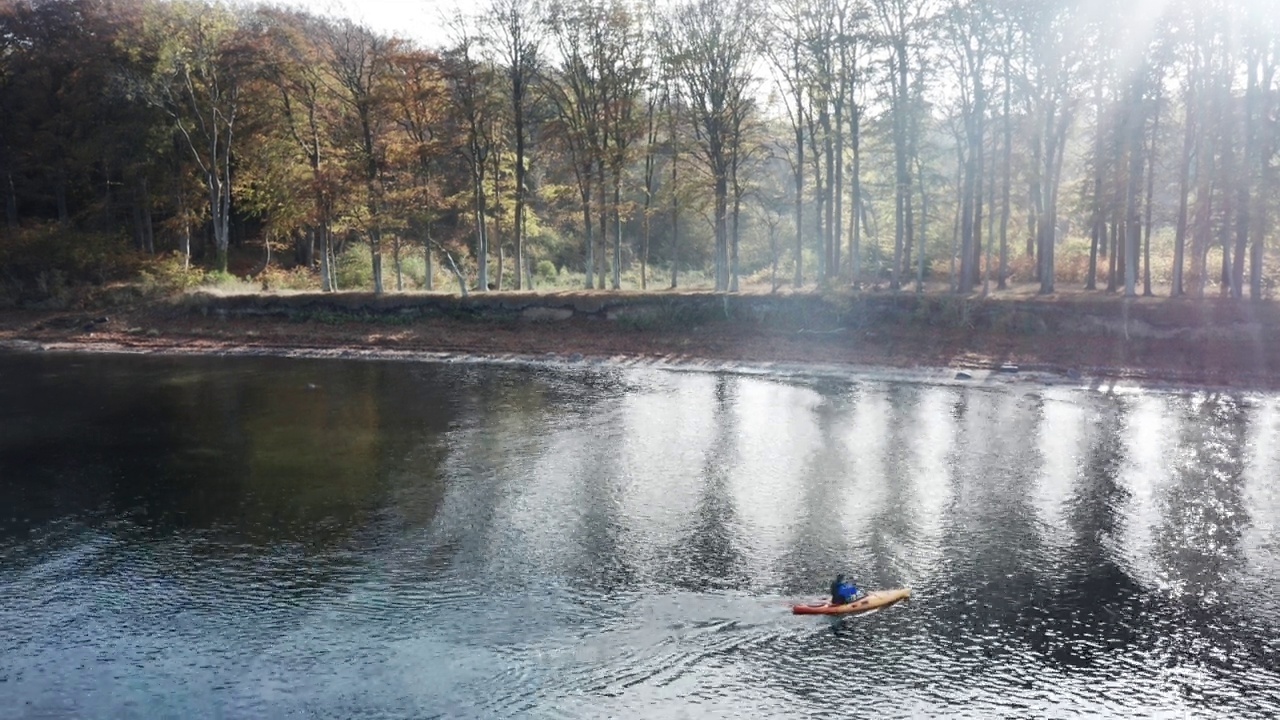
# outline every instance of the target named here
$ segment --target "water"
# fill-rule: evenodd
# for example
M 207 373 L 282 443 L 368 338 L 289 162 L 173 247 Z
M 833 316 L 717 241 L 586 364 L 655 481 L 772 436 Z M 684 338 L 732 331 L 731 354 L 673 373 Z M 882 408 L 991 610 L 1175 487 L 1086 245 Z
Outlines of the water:
M 0 355 L 0 718 L 161 717 L 827 717 L 850 714 L 937 717 L 1274 717 L 1280 714 L 1280 488 L 1280 396 L 1107 393 L 1025 386 L 982 389 L 879 382 L 769 378 L 596 366 L 532 369 L 374 362 Z M 847 621 L 791 616 L 789 603 L 816 599 L 839 570 L 868 587 L 913 587 L 913 601 Z

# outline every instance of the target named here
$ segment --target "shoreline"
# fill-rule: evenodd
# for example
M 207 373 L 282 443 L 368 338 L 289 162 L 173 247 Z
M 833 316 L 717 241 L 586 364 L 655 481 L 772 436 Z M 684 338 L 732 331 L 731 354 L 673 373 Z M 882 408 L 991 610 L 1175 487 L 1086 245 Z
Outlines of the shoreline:
M 1180 386 L 1159 387 L 1118 378 L 1073 377 L 1036 370 L 1020 370 L 1012 373 L 996 369 L 875 366 L 871 365 L 776 362 L 771 363 L 720 361 L 693 356 L 659 357 L 619 354 L 609 356 L 549 353 L 541 356 L 511 353 L 498 354 L 470 352 L 416 351 L 382 348 L 333 347 L 329 348 L 225 344 L 221 345 L 126 345 L 110 342 L 67 343 L 63 342 L 42 343 L 28 340 L 0 340 L 0 352 L 24 352 L 58 354 L 94 354 L 172 357 L 228 357 L 442 363 L 470 363 L 496 366 L 573 369 L 596 368 L 635 368 L 679 372 L 721 373 L 751 377 L 853 380 L 867 378 L 884 381 L 957 386 L 992 386 L 1027 385 L 1110 390 L 1137 388 L 1160 390 L 1177 390 Z
M 406 299 L 387 310 L 350 316 L 326 311 L 260 313 L 263 304 L 280 302 L 280 296 L 260 295 L 142 303 L 103 310 L 57 311 L 12 310 L 0 312 L 0 350 L 15 352 L 66 352 L 459 362 L 578 367 L 609 365 L 791 377 L 863 377 L 964 386 L 1032 384 L 1108 391 L 1135 388 L 1169 391 L 1219 390 L 1239 392 L 1280 390 L 1280 343 L 1271 342 L 1270 322 L 1241 332 L 1207 322 L 1200 328 L 1169 326 L 1132 338 L 1113 329 L 1022 332 L 970 322 L 954 327 L 939 322 L 869 317 L 858 322 L 808 322 L 798 330 L 792 321 L 689 319 L 684 313 L 656 328 L 605 317 L 610 301 L 626 312 L 639 307 L 633 297 L 587 296 L 593 314 L 552 321 L 512 320 L 510 314 L 585 303 L 583 297 L 489 298 L 474 304 L 450 300 L 468 313 L 405 315 Z M 680 314 L 707 298 L 663 298 L 663 303 L 680 305 Z M 1019 314 L 1036 309 L 1032 303 L 1004 301 Z M 251 312 L 228 312 L 238 305 L 251 304 Z M 821 299 L 803 298 L 807 310 Z

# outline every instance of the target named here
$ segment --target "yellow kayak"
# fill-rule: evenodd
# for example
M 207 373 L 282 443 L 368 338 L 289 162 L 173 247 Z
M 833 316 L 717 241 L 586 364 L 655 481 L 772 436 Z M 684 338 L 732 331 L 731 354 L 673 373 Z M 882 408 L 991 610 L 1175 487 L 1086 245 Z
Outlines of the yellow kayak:
M 910 598 L 911 592 L 908 587 L 870 592 L 852 603 L 834 605 L 829 602 L 797 605 L 792 606 L 793 614 L 808 615 L 842 615 L 866 612 L 878 608 L 885 607 Z

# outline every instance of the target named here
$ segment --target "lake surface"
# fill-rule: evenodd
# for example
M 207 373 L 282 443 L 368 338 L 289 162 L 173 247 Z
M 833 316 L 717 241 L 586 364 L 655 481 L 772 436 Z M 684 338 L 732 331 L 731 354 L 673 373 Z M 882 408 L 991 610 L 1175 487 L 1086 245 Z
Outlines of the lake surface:
M 583 365 L 563 368 L 263 359 L 0 355 L 0 718 L 711 717 L 1277 717 L 1280 705 L 1280 397 L 1269 395 L 1116 393 L 1016 385 L 994 388 L 746 376 Z M 911 586 L 913 601 L 843 621 L 790 615 L 789 603 L 817 599 L 838 571 L 869 588 Z

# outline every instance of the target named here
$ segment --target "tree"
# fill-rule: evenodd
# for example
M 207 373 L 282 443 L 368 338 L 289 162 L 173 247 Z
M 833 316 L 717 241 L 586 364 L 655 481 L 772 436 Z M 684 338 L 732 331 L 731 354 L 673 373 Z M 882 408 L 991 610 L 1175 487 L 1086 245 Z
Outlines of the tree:
M 891 290 L 899 290 L 904 251 L 913 241 L 913 228 L 911 196 L 912 192 L 910 139 L 912 104 L 912 46 L 920 29 L 928 20 L 927 12 L 930 4 L 927 0 L 873 0 L 873 9 L 878 25 L 876 40 L 888 53 L 890 103 L 893 125 L 895 196 L 895 241 L 890 283 Z
M 384 293 L 383 267 L 382 263 L 386 169 L 387 133 L 391 124 L 390 63 L 399 41 L 378 34 L 367 27 L 345 19 L 332 26 L 325 39 L 335 91 L 343 110 L 341 122 L 342 141 L 340 145 L 349 172 L 362 186 L 364 216 L 362 222 L 369 239 L 375 295 Z
M 770 5 L 768 33 L 762 38 L 765 54 L 772 64 L 779 88 L 781 101 L 794 136 L 794 144 L 789 146 L 786 157 L 791 168 L 794 184 L 795 263 L 793 286 L 798 289 L 803 285 L 803 240 L 804 176 L 806 115 L 805 90 L 808 71 L 807 53 L 802 57 L 804 46 L 803 22 L 806 9 L 802 0 L 780 0 Z
M 398 107 L 397 122 L 404 136 L 404 141 L 392 147 L 394 166 L 405 168 L 410 179 L 396 196 L 399 209 L 412 233 L 421 238 L 425 265 L 424 282 L 426 290 L 434 290 L 434 251 L 438 243 L 433 237 L 433 227 L 444 211 L 444 177 L 448 169 L 447 158 L 457 152 L 457 135 L 450 132 L 448 100 L 449 96 L 442 60 L 436 55 L 416 48 L 406 48 L 392 56 L 392 67 L 396 79 L 392 84 L 395 102 Z
M 337 151 L 334 146 L 337 130 L 335 86 L 327 72 L 334 62 L 327 54 L 333 47 L 313 41 L 326 35 L 324 21 L 304 14 L 280 13 L 267 15 L 272 46 L 271 58 L 266 68 L 266 77 L 279 96 L 279 128 L 291 143 L 291 148 L 311 172 L 305 192 L 311 196 L 312 212 L 306 223 L 310 226 L 305 232 L 319 243 L 321 286 L 325 293 L 335 289 L 332 262 L 331 232 L 337 204 L 339 170 L 336 166 Z
M 607 136 L 604 115 L 603 73 L 592 28 L 598 28 L 604 21 L 602 8 L 596 5 L 572 6 L 558 1 L 549 6 L 547 20 L 561 61 L 547 73 L 542 90 L 556 110 L 556 118 L 551 128 L 569 156 L 581 203 L 585 251 L 585 286 L 592 289 L 596 263 L 592 216 L 592 196 L 597 176 L 603 177 Z
M 1261 287 L 1263 252 L 1267 227 L 1266 219 L 1271 159 L 1275 151 L 1270 135 L 1274 130 L 1272 90 L 1280 60 L 1276 33 L 1280 26 L 1275 12 L 1267 13 L 1260 4 L 1249 4 L 1244 11 L 1246 22 L 1242 40 L 1246 89 L 1243 100 L 1243 168 L 1236 179 L 1237 209 L 1231 289 L 1233 298 L 1242 299 L 1244 292 L 1245 252 L 1250 254 L 1250 295 L 1254 300 L 1263 297 Z M 1254 240 L 1249 251 L 1249 239 L 1252 234 Z
M 660 111 L 664 109 L 664 99 L 658 82 L 655 78 L 645 90 L 644 106 L 645 110 L 645 146 L 643 172 L 643 202 L 641 211 L 642 231 L 642 246 L 640 256 L 640 277 L 642 290 L 648 289 L 648 268 L 650 252 L 652 215 L 658 180 L 658 166 L 660 146 L 659 133 L 661 122 Z
M 621 189 L 623 173 L 630 159 L 628 152 L 643 132 L 642 118 L 636 114 L 643 84 L 648 75 L 644 45 L 645 34 L 636 12 L 617 0 L 607 7 L 606 24 L 602 26 L 598 46 L 604 93 L 603 116 L 607 141 L 607 162 L 611 177 L 613 218 L 615 231 L 612 270 L 612 286 L 614 290 L 620 289 L 622 260 L 622 208 Z
M 711 176 L 713 188 L 713 219 L 715 238 L 716 290 L 729 290 L 729 271 L 728 203 L 733 157 L 741 151 L 742 136 L 736 128 L 739 116 L 743 113 L 752 78 L 750 72 L 754 9 L 749 0 L 733 0 L 728 6 L 709 0 L 692 0 L 676 7 L 670 53 L 675 69 L 689 103 L 699 155 Z
M 1074 74 L 1079 64 L 1079 48 L 1071 44 L 1073 35 L 1067 31 L 1079 21 L 1069 0 L 1043 5 L 1030 18 L 1030 38 L 1035 60 L 1032 69 L 1031 96 L 1035 126 L 1031 190 L 1035 246 L 1042 294 L 1053 294 L 1055 286 L 1055 253 L 1058 224 L 1058 203 L 1066 141 L 1074 119 L 1077 105 Z
M 966 161 L 963 170 L 963 188 L 961 192 L 961 227 L 959 293 L 966 294 L 972 292 L 978 278 L 982 245 L 981 233 L 983 205 L 985 142 L 985 119 L 988 109 L 986 63 L 992 21 L 985 4 L 961 0 L 949 8 L 946 27 L 956 51 L 953 57 L 961 97 Z
M 495 70 L 480 58 L 478 37 L 467 21 L 460 19 L 454 30 L 454 44 L 446 56 L 446 76 L 462 137 L 461 150 L 470 174 L 470 188 L 476 240 L 474 254 L 477 262 L 478 288 L 482 293 L 490 287 L 488 264 L 490 250 L 490 235 L 487 222 L 490 198 L 484 186 L 490 172 L 491 155 L 496 152 L 499 144 L 496 122 L 500 112 Z
M 210 7 L 192 2 L 175 2 L 168 13 L 160 17 L 158 32 L 165 40 L 149 97 L 167 112 L 199 170 L 207 189 L 216 253 L 215 268 L 221 272 L 227 271 L 232 195 L 233 145 L 241 109 L 241 92 L 254 71 L 255 58 L 241 33 L 236 16 L 222 7 Z
M 1013 97 L 1013 57 L 1016 51 L 1016 24 L 1012 5 L 1003 3 L 997 16 L 1004 29 L 1002 42 L 999 47 L 1002 82 L 1002 105 L 1001 122 L 1003 134 L 1001 145 L 1002 153 L 1001 188 L 1000 245 L 997 288 L 1002 290 L 1007 287 L 1008 267 L 1008 230 L 1012 212 L 1011 196 L 1012 182 L 1013 134 L 1014 124 L 1012 115 Z
M 497 40 L 497 56 L 507 79 L 512 123 L 512 137 L 514 148 L 514 225 L 513 232 L 516 242 L 515 272 L 516 290 L 521 289 L 526 259 L 525 249 L 529 129 L 530 119 L 530 93 L 539 73 L 542 61 L 541 10 L 534 0 L 493 0 L 490 10 L 490 21 L 494 36 Z
M 1280 10 L 1259 0 L 1166 0 L 1158 8 L 1052 0 L 678 0 L 649 7 L 630 0 L 493 0 L 457 21 L 448 47 L 426 47 L 343 20 L 272 7 L 186 0 L 2 0 L 0 4 L 0 180 L 7 227 L 17 235 L 46 222 L 85 247 L 128 236 L 139 253 L 177 248 L 194 261 L 223 269 L 239 247 L 292 248 L 293 263 L 318 268 L 319 286 L 334 289 L 334 261 L 352 240 L 368 239 L 375 291 L 383 291 L 383 250 L 394 253 L 397 287 L 404 287 L 400 247 L 410 237 L 431 268 L 442 261 L 461 278 L 459 250 L 474 258 L 470 283 L 504 288 L 506 256 L 514 255 L 518 288 L 528 283 L 531 253 L 584 271 L 591 287 L 620 286 L 625 265 L 638 257 L 642 286 L 649 286 L 654 263 L 671 263 L 673 286 L 683 268 L 715 270 L 715 288 L 734 292 L 741 276 L 792 261 L 798 288 L 810 263 L 823 286 L 845 274 L 856 288 L 868 257 L 896 290 L 912 271 L 918 288 L 954 217 L 952 263 L 956 291 L 1006 284 L 1019 232 L 1041 292 L 1053 293 L 1063 253 L 1088 267 L 1085 287 L 1148 294 L 1168 271 L 1174 295 L 1217 291 L 1238 301 L 1262 296 L 1273 223 Z M 752 212 L 762 192 L 784 188 L 795 222 Z M 1172 237 L 1172 263 L 1160 251 L 1165 229 Z M 892 215 L 892 249 L 879 235 Z M 783 234 L 789 257 L 774 257 Z

